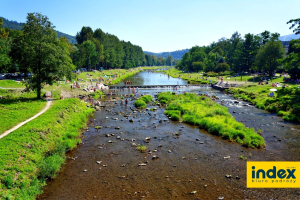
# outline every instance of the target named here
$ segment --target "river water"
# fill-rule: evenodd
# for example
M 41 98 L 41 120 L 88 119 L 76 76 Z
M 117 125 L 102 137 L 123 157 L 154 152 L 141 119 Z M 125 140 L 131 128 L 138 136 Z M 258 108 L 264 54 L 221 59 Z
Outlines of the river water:
M 67 155 L 69 158 L 58 176 L 54 179 L 47 182 L 44 192 L 38 199 L 223 199 L 300 199 L 300 193 L 299 189 L 252 189 L 246 187 L 246 160 L 241 160 L 240 156 L 247 157 L 247 161 L 300 161 L 300 125 L 284 121 L 279 117 L 266 111 L 258 109 L 253 106 L 249 106 L 247 102 L 234 103 L 234 99 L 230 96 L 206 86 L 193 87 L 162 88 L 140 89 L 139 94 L 146 93 L 154 96 L 159 92 L 170 90 L 179 93 L 184 91 L 213 94 L 220 97 L 219 103 L 224 100 L 223 104 L 235 118 L 246 126 L 264 130 L 262 134 L 266 142 L 266 148 L 260 149 L 246 148 L 234 142 L 229 142 L 196 127 L 182 123 L 170 121 L 163 113 L 165 109 L 149 104 L 148 108 L 156 107 L 158 111 L 136 110 L 133 105 L 134 100 L 129 98 L 129 103 L 126 107 L 120 100 L 106 103 L 106 108 L 96 112 L 93 117 L 89 119 L 88 128 L 83 135 L 83 143 Z M 183 80 L 170 78 L 165 74 L 142 72 L 130 78 L 137 85 L 183 85 L 187 83 Z M 137 150 L 133 143 L 147 145 L 147 151 L 142 153 Z M 148 143 L 144 142 L 146 137 L 152 137 Z M 99 125 L 103 128 L 96 131 L 95 125 Z M 233 178 L 226 178 L 225 175 L 231 175 Z M 223 159 L 229 155 L 231 159 Z M 119 93 L 129 93 L 125 90 Z M 194 194 L 189 194 L 193 191 L 198 191 Z M 105 137 L 108 133 L 112 137 Z M 159 158 L 153 160 L 154 155 Z M 130 118 L 134 122 L 129 122 Z

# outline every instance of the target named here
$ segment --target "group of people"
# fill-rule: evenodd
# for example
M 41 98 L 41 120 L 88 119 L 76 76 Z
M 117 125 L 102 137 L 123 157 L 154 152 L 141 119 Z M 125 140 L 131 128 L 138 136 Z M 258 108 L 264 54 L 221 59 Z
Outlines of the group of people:
M 128 85 L 132 84 L 132 81 L 128 80 L 129 81 L 124 81 L 125 86 L 126 85 Z

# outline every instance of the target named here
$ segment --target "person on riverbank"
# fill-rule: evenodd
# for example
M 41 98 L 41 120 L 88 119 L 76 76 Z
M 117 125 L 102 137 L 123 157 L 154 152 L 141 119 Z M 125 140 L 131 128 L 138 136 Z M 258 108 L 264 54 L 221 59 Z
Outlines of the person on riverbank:
M 127 107 L 128 101 L 128 99 L 125 100 L 125 104 Z

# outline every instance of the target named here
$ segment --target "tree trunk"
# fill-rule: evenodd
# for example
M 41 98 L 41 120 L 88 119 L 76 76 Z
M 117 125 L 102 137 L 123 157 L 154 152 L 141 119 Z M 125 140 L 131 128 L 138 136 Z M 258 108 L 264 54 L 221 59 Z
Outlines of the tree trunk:
M 41 99 L 41 76 L 40 78 L 41 72 L 41 61 L 39 57 L 38 67 L 37 74 L 37 98 L 40 99 Z M 41 50 L 41 46 L 39 50 L 40 52 Z

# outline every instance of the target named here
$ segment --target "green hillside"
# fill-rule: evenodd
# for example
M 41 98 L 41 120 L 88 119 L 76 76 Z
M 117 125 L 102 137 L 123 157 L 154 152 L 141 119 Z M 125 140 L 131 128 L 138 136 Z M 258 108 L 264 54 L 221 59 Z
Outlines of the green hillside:
M 23 25 L 23 23 L 20 23 L 16 21 L 9 20 L 5 18 L 0 16 L 0 18 L 3 18 L 3 27 L 9 28 L 15 30 L 21 30 Z M 77 43 L 75 36 L 73 36 L 57 31 L 56 30 L 58 37 L 66 37 L 72 45 L 73 44 Z

